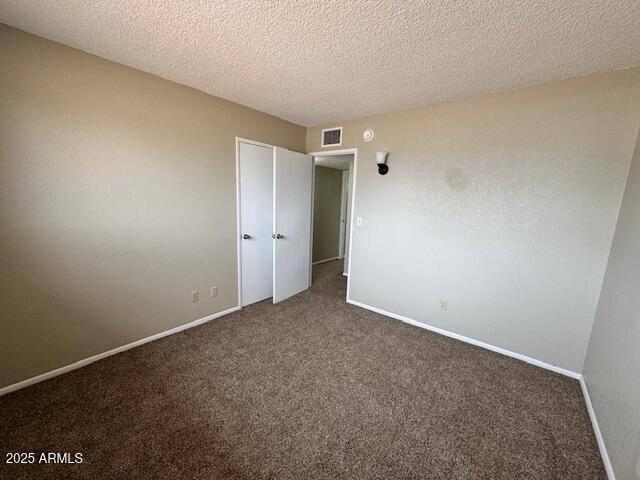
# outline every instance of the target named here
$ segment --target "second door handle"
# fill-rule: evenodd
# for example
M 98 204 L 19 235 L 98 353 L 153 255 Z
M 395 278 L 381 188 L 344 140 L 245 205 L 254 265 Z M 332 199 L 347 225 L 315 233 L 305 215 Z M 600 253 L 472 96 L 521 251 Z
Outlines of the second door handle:
M 275 239 L 280 239 L 284 238 L 284 235 L 278 234 L 272 234 L 272 238 Z

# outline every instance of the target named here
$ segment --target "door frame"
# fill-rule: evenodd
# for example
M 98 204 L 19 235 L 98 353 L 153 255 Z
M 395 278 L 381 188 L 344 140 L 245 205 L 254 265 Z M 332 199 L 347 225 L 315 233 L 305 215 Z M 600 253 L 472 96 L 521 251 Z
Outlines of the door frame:
M 242 300 L 242 265 L 241 232 L 241 192 L 240 169 L 240 160 L 239 156 L 240 152 L 240 143 L 242 143 L 264 147 L 272 149 L 275 155 L 275 147 L 276 146 L 236 136 L 235 139 L 236 173 L 236 219 L 237 223 L 236 228 L 237 257 L 238 295 L 238 305 L 241 309 L 243 307 Z
M 323 157 L 349 154 L 353 154 L 354 158 L 353 167 L 353 186 L 351 194 L 351 212 L 350 229 L 348 242 L 349 246 L 348 248 L 349 254 L 347 270 L 347 282 L 346 299 L 350 299 L 350 291 L 352 276 L 351 268 L 353 251 L 353 238 L 355 218 L 355 205 L 358 165 L 358 148 L 349 148 L 345 149 L 328 150 L 312 152 L 308 152 L 314 159 L 314 172 L 312 194 L 312 202 L 311 206 L 312 210 L 311 221 L 311 245 L 313 242 L 313 222 L 314 200 L 313 189 L 315 186 L 315 157 Z M 310 265 L 310 274 L 309 285 L 311 286 L 312 265 Z M 312 255 L 310 261 L 312 264 Z
M 341 184 L 340 207 L 341 211 L 340 212 L 339 251 L 338 257 L 344 258 L 345 254 L 346 241 L 345 234 L 347 215 L 347 207 L 348 200 L 347 196 L 348 190 L 348 170 L 343 170 L 342 172 Z

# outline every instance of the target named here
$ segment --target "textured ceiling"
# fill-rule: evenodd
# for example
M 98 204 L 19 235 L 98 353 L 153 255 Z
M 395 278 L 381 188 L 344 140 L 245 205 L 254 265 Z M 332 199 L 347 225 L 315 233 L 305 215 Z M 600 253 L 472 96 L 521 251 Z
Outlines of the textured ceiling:
M 187 0 L 0 0 L 0 22 L 30 32 L 307 126 L 477 96 L 570 77 L 640 65 L 640 0 L 572 0 L 524 1 L 488 0 L 376 1 L 316 0 L 227 1 Z

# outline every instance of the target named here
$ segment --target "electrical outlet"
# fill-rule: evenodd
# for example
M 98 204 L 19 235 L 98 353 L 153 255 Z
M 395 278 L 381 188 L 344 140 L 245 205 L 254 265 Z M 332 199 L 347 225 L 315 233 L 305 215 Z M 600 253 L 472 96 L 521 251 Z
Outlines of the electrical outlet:
M 362 226 L 363 221 L 361 217 L 357 217 L 356 221 L 356 225 L 358 226 Z
M 197 302 L 199 299 L 199 291 L 197 290 L 193 290 L 192 292 L 191 290 L 192 302 Z
M 443 300 L 440 302 L 440 306 L 443 311 L 447 311 L 448 309 L 448 302 L 447 300 Z
M 210 287 L 210 296 L 211 298 L 215 298 L 217 295 L 217 287 Z

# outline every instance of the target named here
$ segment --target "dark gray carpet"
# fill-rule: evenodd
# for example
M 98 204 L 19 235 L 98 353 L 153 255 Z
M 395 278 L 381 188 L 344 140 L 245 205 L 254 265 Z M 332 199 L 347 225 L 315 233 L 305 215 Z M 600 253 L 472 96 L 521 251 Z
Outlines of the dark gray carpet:
M 204 325 L 131 350 L 38 385 L 0 398 L 0 479 L 38 478 L 91 479 L 462 479 L 606 479 L 578 382 L 506 357 L 431 333 L 344 303 L 345 282 L 337 262 L 318 266 L 313 289 L 275 306 L 266 301 Z M 72 465 L 4 465 L 5 453 L 10 452 L 82 452 L 84 463 Z

